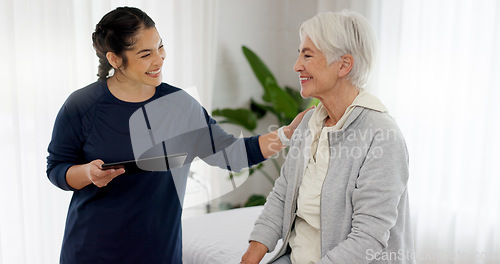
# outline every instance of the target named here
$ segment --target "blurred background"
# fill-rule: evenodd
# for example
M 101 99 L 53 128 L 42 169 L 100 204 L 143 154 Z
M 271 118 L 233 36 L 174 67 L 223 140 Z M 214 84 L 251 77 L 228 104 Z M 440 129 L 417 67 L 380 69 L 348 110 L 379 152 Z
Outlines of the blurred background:
M 280 85 L 300 89 L 298 76 L 292 69 L 300 42 L 298 32 L 301 23 L 319 12 L 349 9 L 363 14 L 373 25 L 378 41 L 376 66 L 367 89 L 383 101 L 405 135 L 410 155 L 410 173 L 409 192 L 418 263 L 500 263 L 500 173 L 498 169 L 500 142 L 500 64 L 500 2 L 492 0 L 266 0 L 33 0 L 0 0 L 0 76 L 2 103 L 0 107 L 0 158 L 2 166 L 0 190 L 0 263 L 58 263 L 59 254 L 67 209 L 71 195 L 52 186 L 45 174 L 47 150 L 54 120 L 61 106 L 70 93 L 96 80 L 98 60 L 92 48 L 91 35 L 96 24 L 104 14 L 119 6 L 136 6 L 147 12 L 155 21 L 166 48 L 167 55 L 163 69 L 165 82 L 194 91 L 202 104 L 210 113 L 213 109 L 248 107 L 251 98 L 259 101 L 263 91 L 241 51 L 242 44 L 249 47 L 267 64 Z M 265 175 L 278 178 L 277 170 L 267 163 L 263 171 L 254 173 L 236 189 L 217 198 L 218 180 L 214 180 L 212 170 L 195 165 L 194 175 L 205 176 L 204 181 L 194 181 L 188 188 L 185 204 L 199 205 L 207 195 L 211 195 L 211 211 L 240 206 L 253 194 L 266 196 L 273 187 Z M 277 120 L 270 115 L 259 121 L 256 131 L 259 135 L 276 128 Z M 249 131 L 233 125 L 223 125 L 226 130 L 235 134 L 250 135 Z M 184 214 L 204 214 L 206 209 L 189 211 L 187 207 Z M 282 162 L 284 154 L 275 157 L 277 163 Z

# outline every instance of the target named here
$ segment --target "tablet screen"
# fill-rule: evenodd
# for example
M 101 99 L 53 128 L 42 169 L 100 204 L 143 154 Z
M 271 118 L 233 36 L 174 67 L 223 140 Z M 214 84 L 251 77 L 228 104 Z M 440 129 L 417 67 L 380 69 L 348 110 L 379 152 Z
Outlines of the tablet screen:
M 124 168 L 126 172 L 143 171 L 165 171 L 182 166 L 188 154 L 182 153 L 184 154 L 179 154 L 163 156 L 134 160 L 125 161 L 110 163 L 106 163 L 101 166 L 102 170 L 111 169 L 115 169 Z

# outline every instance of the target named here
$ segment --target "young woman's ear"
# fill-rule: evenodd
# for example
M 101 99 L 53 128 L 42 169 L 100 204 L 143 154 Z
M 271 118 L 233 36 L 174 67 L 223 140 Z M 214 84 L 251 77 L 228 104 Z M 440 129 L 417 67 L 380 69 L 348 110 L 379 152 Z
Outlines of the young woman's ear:
M 122 61 L 121 57 L 120 57 L 112 52 L 107 52 L 106 55 L 106 57 L 108 61 L 113 68 L 118 69 L 122 66 Z
M 339 76 L 340 77 L 345 77 L 351 70 L 353 66 L 354 62 L 353 56 L 349 54 L 348 54 L 341 56 L 340 63 Z

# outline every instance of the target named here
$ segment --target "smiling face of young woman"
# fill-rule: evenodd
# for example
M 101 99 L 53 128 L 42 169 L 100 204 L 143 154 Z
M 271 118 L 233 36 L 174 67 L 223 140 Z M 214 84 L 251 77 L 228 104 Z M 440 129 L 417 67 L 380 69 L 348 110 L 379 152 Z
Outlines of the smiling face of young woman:
M 161 84 L 162 80 L 162 66 L 166 55 L 161 38 L 155 27 L 140 29 L 135 37 L 136 41 L 132 48 L 124 52 L 127 62 L 125 66 L 123 62 L 124 60 L 118 56 L 114 55 L 110 55 L 108 59 L 112 65 L 116 68 L 114 76 L 121 84 L 125 83 L 132 86 L 142 86 L 155 87 Z

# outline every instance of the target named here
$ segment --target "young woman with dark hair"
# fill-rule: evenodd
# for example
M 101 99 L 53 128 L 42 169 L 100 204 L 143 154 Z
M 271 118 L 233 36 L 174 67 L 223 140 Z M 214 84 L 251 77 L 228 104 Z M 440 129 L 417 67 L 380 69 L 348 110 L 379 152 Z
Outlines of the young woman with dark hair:
M 182 207 L 182 190 L 177 190 L 171 171 L 151 171 L 129 172 L 122 168 L 105 170 L 100 167 L 103 163 L 136 159 L 129 124 L 132 114 L 149 103 L 174 94 L 182 94 L 190 107 L 200 109 L 211 133 L 177 143 L 187 149 L 189 161 L 200 155 L 199 146 L 205 144 L 212 150 L 225 148 L 225 142 L 234 142 L 234 137 L 225 133 L 199 104 L 180 89 L 162 82 L 162 67 L 165 55 L 162 41 L 151 18 L 140 9 L 128 7 L 120 7 L 106 14 L 97 25 L 92 36 L 94 48 L 99 59 L 99 80 L 71 94 L 62 107 L 56 119 L 51 142 L 48 148 L 47 175 L 52 183 L 63 190 L 74 191 L 69 207 L 60 258 L 60 263 L 182 263 L 181 221 Z M 301 113 L 290 125 L 281 128 L 281 139 L 276 131 L 261 136 L 245 138 L 241 149 L 248 158 L 247 167 L 260 162 L 286 147 L 282 144 L 283 132 L 289 139 L 302 118 Z M 198 148 L 188 148 L 196 143 Z M 203 140 L 201 136 L 207 136 L 208 140 Z M 112 75 L 107 77 L 112 69 Z

